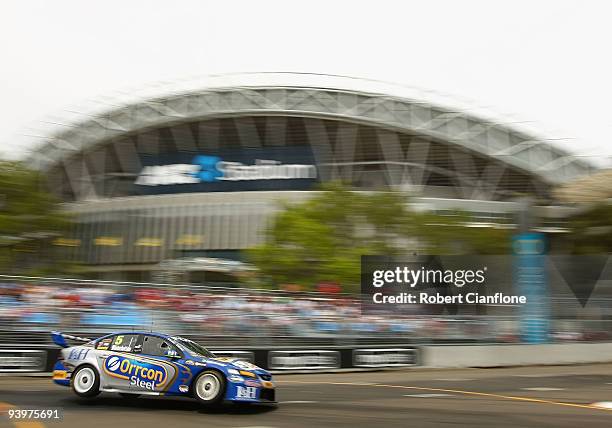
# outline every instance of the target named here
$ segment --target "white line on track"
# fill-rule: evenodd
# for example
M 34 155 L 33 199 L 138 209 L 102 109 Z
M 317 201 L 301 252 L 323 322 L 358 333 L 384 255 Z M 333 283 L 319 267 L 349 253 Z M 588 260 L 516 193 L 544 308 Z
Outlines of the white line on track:
M 532 387 L 528 388 L 521 388 L 522 390 L 535 391 L 561 391 L 566 389 L 564 388 L 544 387 Z
M 430 394 L 407 394 L 403 395 L 404 397 L 419 398 L 436 398 L 447 397 L 451 397 L 455 396 L 452 394 L 448 394 L 432 393 Z
M 538 378 L 555 377 L 559 377 L 559 374 L 519 374 L 515 375 L 511 375 L 514 377 L 533 378 Z
M 604 409 L 612 409 L 612 402 L 597 402 L 591 404 L 592 406 Z
M 432 391 L 437 391 L 443 393 L 447 393 L 456 394 L 464 396 L 470 396 L 494 398 L 506 400 L 510 400 L 516 402 L 526 402 L 585 409 L 596 409 L 604 411 L 608 411 L 612 409 L 606 409 L 588 404 L 574 403 L 550 400 L 540 398 L 521 396 L 515 396 L 466 390 L 423 387 L 404 385 L 382 384 L 374 384 L 354 382 L 333 382 L 311 381 L 277 380 L 277 383 L 304 385 L 336 385 L 361 387 L 366 386 L 370 386 L 378 388 L 391 388 L 411 390 Z
M 22 392 L 48 392 L 48 389 L 35 389 L 19 388 L 19 391 Z

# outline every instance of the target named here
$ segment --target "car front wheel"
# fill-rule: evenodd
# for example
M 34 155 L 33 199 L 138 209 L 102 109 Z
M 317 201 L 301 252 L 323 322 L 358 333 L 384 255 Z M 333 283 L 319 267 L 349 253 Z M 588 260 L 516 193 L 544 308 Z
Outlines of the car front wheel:
M 226 382 L 222 374 L 218 372 L 209 370 L 203 372 L 195 379 L 193 386 L 193 392 L 196 399 L 204 404 L 212 405 L 220 403 L 222 401 L 226 387 Z
M 77 368 L 72 377 L 71 384 L 72 388 L 76 395 L 86 398 L 89 397 L 94 397 L 100 393 L 99 387 L 100 381 L 99 375 L 95 369 L 92 366 L 87 365 Z

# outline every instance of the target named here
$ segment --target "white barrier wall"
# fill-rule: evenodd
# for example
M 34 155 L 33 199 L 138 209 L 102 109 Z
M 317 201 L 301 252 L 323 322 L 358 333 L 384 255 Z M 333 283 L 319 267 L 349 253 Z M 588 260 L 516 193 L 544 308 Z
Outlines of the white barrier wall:
M 436 368 L 492 367 L 530 365 L 554 365 L 588 363 L 599 363 L 612 362 L 612 343 L 568 343 L 566 344 L 548 344 L 528 345 L 522 344 L 500 345 L 480 345 L 468 346 L 458 345 L 436 346 L 422 346 L 421 351 L 421 366 Z

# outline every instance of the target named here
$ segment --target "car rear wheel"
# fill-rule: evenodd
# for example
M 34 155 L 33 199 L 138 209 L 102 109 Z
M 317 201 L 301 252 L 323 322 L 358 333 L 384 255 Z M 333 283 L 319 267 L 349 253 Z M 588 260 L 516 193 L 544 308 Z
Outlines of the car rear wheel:
M 193 391 L 195 398 L 203 404 L 212 405 L 218 404 L 222 401 L 226 387 L 226 382 L 222 374 L 216 371 L 210 370 L 205 370 L 195 380 L 193 384 Z
M 100 381 L 99 375 L 93 366 L 85 365 L 78 368 L 74 373 L 71 380 L 71 386 L 76 395 L 86 398 L 89 397 L 94 397 L 100 393 L 99 387 Z

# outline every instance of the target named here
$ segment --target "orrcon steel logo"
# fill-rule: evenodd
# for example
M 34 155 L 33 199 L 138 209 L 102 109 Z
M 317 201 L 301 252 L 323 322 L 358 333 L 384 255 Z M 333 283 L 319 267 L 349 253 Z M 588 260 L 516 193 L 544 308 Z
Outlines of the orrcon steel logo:
M 240 162 L 223 161 L 219 156 L 197 155 L 191 164 L 173 164 L 144 167 L 134 184 L 148 186 L 208 183 L 219 181 L 275 180 L 313 179 L 317 177 L 316 166 L 306 164 L 284 164 L 275 160 L 256 159 L 252 165 L 246 165 Z
M 103 368 L 106 373 L 113 377 L 121 379 L 129 380 L 131 385 L 142 388 L 153 390 L 164 385 L 168 377 L 166 369 L 163 366 L 152 363 L 144 362 L 115 355 L 106 359 Z

